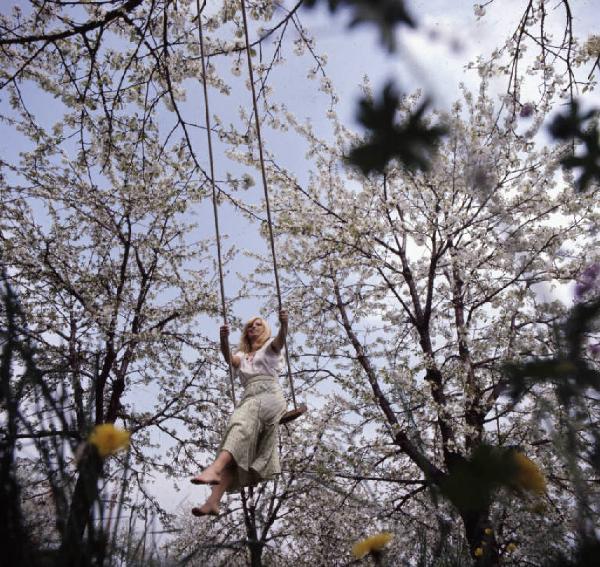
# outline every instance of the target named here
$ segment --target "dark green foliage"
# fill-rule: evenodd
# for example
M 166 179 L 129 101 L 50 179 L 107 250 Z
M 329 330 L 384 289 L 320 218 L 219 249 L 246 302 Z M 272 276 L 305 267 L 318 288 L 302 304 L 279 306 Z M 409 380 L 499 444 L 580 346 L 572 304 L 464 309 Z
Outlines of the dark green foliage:
M 71 504 L 71 510 L 68 521 L 59 516 L 59 502 L 68 501 L 68 490 L 65 478 L 68 474 L 67 470 L 56 469 L 55 462 L 60 462 L 58 455 L 69 442 L 69 419 L 47 383 L 47 379 L 38 367 L 34 350 L 27 337 L 25 318 L 16 295 L 9 284 L 7 274 L 3 270 L 0 274 L 0 339 L 3 345 L 0 361 L 0 409 L 3 425 L 0 441 L 0 482 L 3 487 L 0 498 L 0 523 L 3 527 L 5 546 L 4 559 L 7 565 L 83 565 L 103 565 L 106 551 L 106 541 L 101 529 L 95 527 L 95 509 L 100 506 L 98 483 L 102 470 L 102 461 L 94 448 L 88 446 L 79 460 L 79 478 Z M 53 486 L 57 516 L 56 524 L 60 531 L 62 540 L 60 549 L 36 549 L 31 543 L 21 508 L 21 488 L 16 475 L 17 440 L 23 431 L 30 433 L 40 457 L 41 472 Z M 41 438 L 36 438 L 36 430 L 27 420 L 26 413 L 21 406 L 25 389 L 37 390 L 46 408 L 53 410 L 54 414 L 63 426 L 64 431 L 56 431 L 53 442 L 54 452 L 48 451 Z M 22 377 L 18 380 L 14 374 L 15 367 L 21 367 Z
M 513 458 L 514 448 L 493 447 L 482 443 L 468 459 L 458 455 L 456 457 L 455 464 L 449 469 L 447 477 L 439 483 L 442 494 L 452 502 L 462 512 L 486 510 L 492 502 L 494 492 L 502 486 L 513 487 L 512 481 L 517 471 L 517 466 Z
M 409 169 L 428 170 L 431 156 L 439 139 L 446 133 L 446 129 L 439 125 L 430 127 L 422 120 L 429 103 L 427 99 L 399 125 L 396 121 L 396 114 L 398 110 L 399 96 L 391 83 L 384 87 L 380 102 L 376 103 L 364 97 L 359 103 L 358 121 L 371 132 L 366 142 L 352 149 L 348 157 L 348 162 L 356 166 L 366 175 L 373 171 L 382 173 L 391 160 L 396 159 Z M 349 27 L 365 23 L 373 23 L 379 27 L 382 42 L 390 52 L 395 50 L 394 32 L 397 25 L 405 25 L 415 29 L 417 24 L 408 11 L 404 0 L 305 0 L 304 6 L 311 9 L 319 2 L 326 2 L 330 12 L 334 12 L 343 7 L 353 10 Z
M 15 460 L 18 411 L 17 396 L 21 395 L 21 388 L 15 387 L 11 380 L 12 367 L 18 348 L 16 337 L 16 323 L 18 312 L 16 300 L 10 287 L 6 285 L 2 290 L 2 306 L 3 316 L 0 322 L 0 337 L 2 344 L 0 363 L 0 409 L 3 423 L 0 441 L 0 523 L 3 527 L 4 559 L 9 564 L 27 564 L 32 560 L 29 543 L 29 538 L 25 528 L 20 505 L 20 488 L 15 473 Z M 2 281 L 6 278 L 3 270 Z
M 600 183 L 600 134 L 597 123 L 591 123 L 598 114 L 599 110 L 595 109 L 584 114 L 580 114 L 578 101 L 573 100 L 566 113 L 557 115 L 549 126 L 549 131 L 555 139 L 565 141 L 572 140 L 574 144 L 583 144 L 583 153 L 576 155 L 572 152 L 561 160 L 561 165 L 567 169 L 582 169 L 576 181 L 577 191 L 585 191 L 592 182 Z
M 593 301 L 579 303 L 572 309 L 566 322 L 558 332 L 559 347 L 556 355 L 549 359 L 537 359 L 522 363 L 509 363 L 505 365 L 505 372 L 510 384 L 510 393 L 515 401 L 520 399 L 529 389 L 533 385 L 539 383 L 549 383 L 555 386 L 556 392 L 561 402 L 568 405 L 571 400 L 590 388 L 600 392 L 600 372 L 590 364 L 584 355 L 584 348 L 587 342 L 587 335 L 593 330 L 594 322 L 600 315 L 600 298 Z
M 600 541 L 596 534 L 597 516 L 581 475 L 580 462 L 588 465 L 600 474 L 600 432 L 597 423 L 585 419 L 587 413 L 587 400 L 595 398 L 600 391 L 600 373 L 589 360 L 587 353 L 590 333 L 595 330 L 600 314 L 600 300 L 597 296 L 597 280 L 599 267 L 595 264 L 585 270 L 576 287 L 576 297 L 579 301 L 571 311 L 565 323 L 557 330 L 558 346 L 556 355 L 550 359 L 536 359 L 523 363 L 509 363 L 505 368 L 513 400 L 518 401 L 533 385 L 544 383 L 552 386 L 566 416 L 563 424 L 565 441 L 562 445 L 561 456 L 571 472 L 578 511 L 577 542 L 574 548 L 550 559 L 546 565 L 550 567 L 595 567 L 600 564 Z M 558 120 L 555 131 L 562 135 L 572 131 L 573 122 Z M 592 299 L 584 300 L 590 293 L 596 297 Z
M 366 98 L 360 100 L 357 120 L 370 131 L 366 142 L 352 149 L 347 158 L 348 162 L 356 166 L 366 175 L 373 171 L 383 173 L 390 161 L 396 159 L 409 169 L 428 170 L 431 157 L 440 139 L 446 132 L 446 128 L 440 125 L 430 126 L 422 120 L 428 105 L 427 99 L 412 113 L 405 117 L 402 123 L 397 123 L 396 118 L 400 100 L 393 84 L 389 83 L 384 87 L 380 100 L 376 101 Z
M 334 12 L 341 7 L 347 7 L 352 9 L 352 18 L 349 24 L 350 28 L 363 23 L 374 23 L 380 30 L 382 44 L 391 52 L 395 50 L 395 42 L 394 33 L 396 25 L 405 25 L 412 28 L 416 28 L 416 22 L 408 12 L 404 0 L 326 0 L 330 12 Z M 311 8 L 315 6 L 319 0 L 305 0 L 304 6 Z

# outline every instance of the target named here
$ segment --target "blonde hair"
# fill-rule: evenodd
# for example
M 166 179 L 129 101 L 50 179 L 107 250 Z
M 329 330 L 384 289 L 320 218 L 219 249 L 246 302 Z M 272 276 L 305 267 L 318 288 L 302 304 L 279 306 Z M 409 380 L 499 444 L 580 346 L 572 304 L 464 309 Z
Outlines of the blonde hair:
M 239 350 L 245 353 L 249 353 L 262 347 L 271 336 L 271 330 L 267 321 L 261 317 L 255 316 L 246 322 L 243 328 L 239 348 Z M 249 328 L 256 320 L 261 320 L 263 323 L 263 333 L 255 339 L 254 346 L 254 350 L 248 339 L 247 333 Z

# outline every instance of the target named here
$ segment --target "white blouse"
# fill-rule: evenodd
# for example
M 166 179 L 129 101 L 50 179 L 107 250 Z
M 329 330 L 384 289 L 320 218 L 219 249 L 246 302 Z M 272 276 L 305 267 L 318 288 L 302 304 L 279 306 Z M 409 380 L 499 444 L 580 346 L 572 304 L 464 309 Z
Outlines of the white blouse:
M 240 364 L 237 369 L 237 373 L 243 386 L 245 386 L 250 378 L 258 376 L 271 376 L 277 380 L 284 366 L 284 354 L 283 349 L 277 354 L 270 346 L 275 338 L 270 338 L 258 351 L 251 353 L 246 353 L 242 351 L 238 351 L 234 354 L 240 357 Z

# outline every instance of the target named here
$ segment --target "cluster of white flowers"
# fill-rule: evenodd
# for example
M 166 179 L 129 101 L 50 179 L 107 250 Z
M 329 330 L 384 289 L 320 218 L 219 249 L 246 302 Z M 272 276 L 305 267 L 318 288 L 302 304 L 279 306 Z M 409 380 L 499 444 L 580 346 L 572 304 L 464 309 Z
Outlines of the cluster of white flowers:
M 600 35 L 590 35 L 583 46 L 583 50 L 589 57 L 594 58 L 598 58 L 600 55 Z
M 240 76 L 242 71 L 243 65 L 243 64 L 240 57 L 233 62 L 231 69 L 231 73 L 235 76 L 238 77 Z
M 485 9 L 483 5 L 479 4 L 474 4 L 473 8 L 474 12 L 475 15 L 478 19 L 483 17 L 486 14 Z

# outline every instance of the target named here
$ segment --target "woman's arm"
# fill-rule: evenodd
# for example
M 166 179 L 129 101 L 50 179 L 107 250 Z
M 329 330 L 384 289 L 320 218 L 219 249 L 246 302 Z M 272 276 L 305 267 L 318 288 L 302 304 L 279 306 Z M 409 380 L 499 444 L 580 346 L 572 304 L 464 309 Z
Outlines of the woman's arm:
M 222 354 L 225 360 L 228 364 L 232 364 L 235 368 L 239 368 L 241 361 L 239 355 L 232 355 L 230 350 L 228 338 L 229 334 L 229 329 L 228 325 L 224 325 L 220 327 L 220 346 Z
M 270 346 L 273 351 L 279 354 L 285 345 L 286 338 L 288 326 L 288 315 L 285 310 L 281 310 L 279 314 L 280 328 L 278 333 L 274 340 L 272 341 Z

